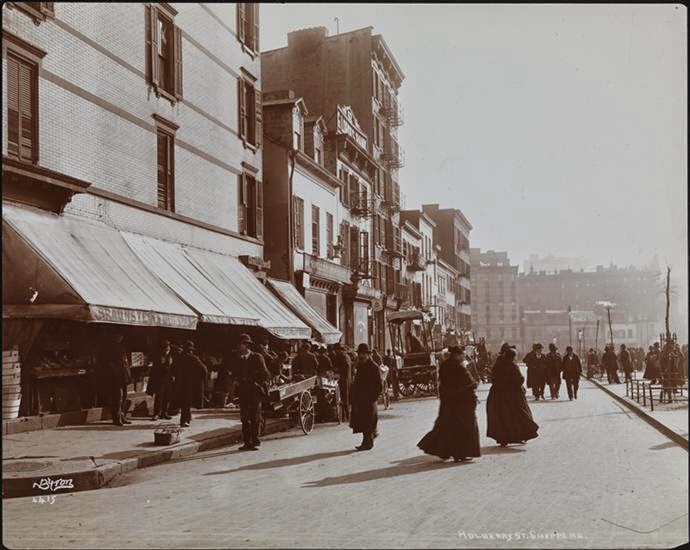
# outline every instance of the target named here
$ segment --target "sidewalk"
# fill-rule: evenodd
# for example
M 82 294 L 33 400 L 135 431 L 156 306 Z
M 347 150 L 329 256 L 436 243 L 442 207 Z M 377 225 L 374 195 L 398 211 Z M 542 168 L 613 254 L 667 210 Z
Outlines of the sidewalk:
M 626 396 L 626 385 L 624 381 L 620 384 L 608 384 L 605 379 L 591 378 L 590 381 L 606 392 L 619 402 L 625 405 L 648 423 L 663 433 L 672 440 L 687 449 L 689 444 L 688 435 L 688 401 L 660 404 L 655 401 L 653 412 L 647 400 L 647 406 L 643 406 L 642 402 L 638 404 L 636 400 Z
M 180 425 L 174 421 L 151 421 L 149 417 L 132 418 L 132 424 L 120 427 L 106 421 L 13 434 L 3 436 L 3 498 L 37 495 L 50 496 L 58 489 L 44 487 L 50 486 L 49 478 L 54 483 L 59 479 L 65 480 L 69 492 L 99 488 L 123 473 L 207 450 L 240 442 L 242 438 L 238 412 L 225 409 L 206 409 L 193 412 L 193 419 L 189 428 L 183 428 L 178 443 L 168 446 L 154 445 L 154 430 L 164 425 Z M 292 426 L 288 420 L 267 419 L 266 434 L 287 430 Z

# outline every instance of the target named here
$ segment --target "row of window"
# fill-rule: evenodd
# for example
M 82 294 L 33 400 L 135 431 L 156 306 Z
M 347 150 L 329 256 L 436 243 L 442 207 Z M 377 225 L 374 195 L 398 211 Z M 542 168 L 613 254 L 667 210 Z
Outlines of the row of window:
M 305 221 L 304 200 L 297 196 L 293 196 L 293 232 L 294 246 L 299 249 L 305 250 Z M 321 247 L 321 209 L 317 206 L 312 204 L 311 211 L 311 251 L 314 256 L 322 256 Z M 326 212 L 326 241 L 327 247 L 326 254 L 330 259 L 333 255 L 334 223 L 334 217 L 330 212 Z
M 38 69 L 40 60 L 45 54 L 9 35 L 6 42 L 7 119 L 8 123 L 7 144 L 7 155 L 23 162 L 38 163 Z M 146 24 L 148 52 L 147 75 L 150 83 L 158 93 L 178 100 L 181 96 L 181 31 L 172 23 L 176 11 L 167 4 L 153 4 L 146 7 Z M 175 134 L 178 126 L 154 114 L 157 125 L 157 207 L 170 211 L 175 211 Z M 263 238 L 263 204 L 262 185 L 251 176 L 244 174 L 239 176 L 238 188 L 238 228 L 240 233 L 259 238 Z M 250 78 L 240 78 L 238 87 L 240 134 L 244 141 L 256 146 L 260 145 L 261 126 L 260 93 L 256 92 Z M 53 15 L 53 3 L 14 3 L 13 7 L 20 9 L 33 17 Z M 257 21 L 258 5 L 246 4 L 252 8 L 237 8 L 247 14 L 251 10 L 250 21 Z

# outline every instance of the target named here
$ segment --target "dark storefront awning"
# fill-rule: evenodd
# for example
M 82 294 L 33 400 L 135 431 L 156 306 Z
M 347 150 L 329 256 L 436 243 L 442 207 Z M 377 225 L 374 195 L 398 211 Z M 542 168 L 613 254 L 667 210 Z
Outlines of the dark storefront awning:
M 191 247 L 184 247 L 180 245 L 129 233 L 123 233 L 125 239 L 144 263 L 186 303 L 199 314 L 201 320 L 205 322 L 238 325 L 260 326 L 280 339 L 309 339 L 311 330 L 273 295 L 237 258 Z
M 60 215 L 4 203 L 2 229 L 3 319 L 48 318 L 133 325 L 195 329 L 198 316 L 179 299 L 148 270 L 127 244 L 118 231 L 100 222 L 68 215 Z
M 333 344 L 340 341 L 342 334 L 339 330 L 330 323 L 309 304 L 292 284 L 288 282 L 273 279 L 269 279 L 269 284 L 276 294 L 298 316 L 316 332 L 322 342 L 329 344 Z

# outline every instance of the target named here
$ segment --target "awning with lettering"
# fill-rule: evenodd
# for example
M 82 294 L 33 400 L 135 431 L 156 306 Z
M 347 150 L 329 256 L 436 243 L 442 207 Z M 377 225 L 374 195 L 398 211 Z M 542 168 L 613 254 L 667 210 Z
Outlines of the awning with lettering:
M 285 306 L 235 257 L 130 233 L 123 233 L 124 238 L 147 266 L 186 303 L 198 313 L 201 321 L 210 323 L 238 325 L 259 326 L 281 339 L 308 339 L 312 330 L 306 325 Z
M 3 202 L 2 244 L 3 298 L 3 319 L 48 318 L 131 325 L 194 329 L 197 323 L 197 315 L 166 286 L 150 272 L 128 245 L 117 230 L 101 222 L 67 214 L 61 215 Z
M 312 307 L 292 284 L 288 282 L 269 278 L 269 285 L 280 299 L 299 317 L 313 329 L 317 338 L 327 344 L 333 344 L 340 341 L 342 333 Z

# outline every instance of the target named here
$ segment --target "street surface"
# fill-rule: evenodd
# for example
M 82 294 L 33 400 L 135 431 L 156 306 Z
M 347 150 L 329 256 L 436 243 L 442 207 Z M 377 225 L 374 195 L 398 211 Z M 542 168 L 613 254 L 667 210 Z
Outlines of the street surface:
M 296 430 L 266 438 L 259 452 L 237 452 L 236 447 L 210 451 L 122 476 L 105 489 L 57 496 L 54 504 L 33 503 L 31 497 L 3 501 L 5 545 L 10 548 L 56 548 L 335 547 L 556 548 L 656 548 L 677 546 L 688 541 L 688 453 L 584 380 L 577 401 L 568 401 L 563 387 L 560 401 L 529 402 L 540 429 L 539 439 L 502 449 L 482 434 L 482 457 L 470 463 L 445 463 L 421 453 L 415 444 L 433 424 L 439 401 L 430 398 L 393 402 L 390 411 L 380 410 L 380 436 L 373 451 L 357 453 L 352 448 L 361 441 L 344 425 L 317 425 L 309 437 Z M 489 385 L 480 386 L 479 431 L 486 431 L 485 403 Z

